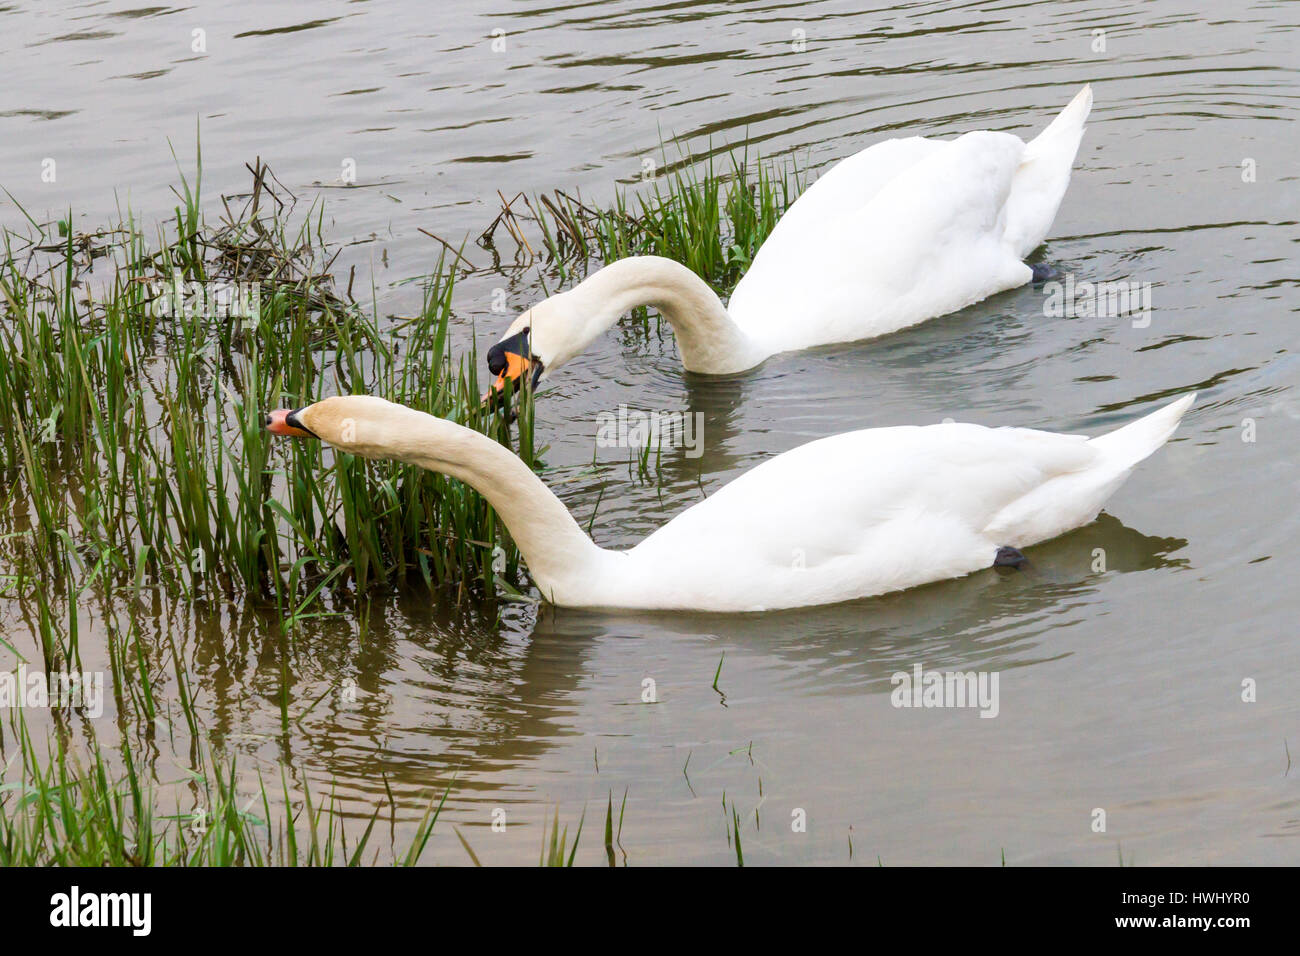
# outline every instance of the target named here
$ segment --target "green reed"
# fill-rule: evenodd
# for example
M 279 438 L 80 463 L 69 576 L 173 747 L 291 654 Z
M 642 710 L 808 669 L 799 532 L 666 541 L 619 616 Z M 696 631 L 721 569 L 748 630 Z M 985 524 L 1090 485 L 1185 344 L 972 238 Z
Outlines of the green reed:
M 751 161 L 747 150 L 729 153 L 723 166 L 712 155 L 700 164 L 681 161 L 671 166 L 664 156 L 665 173 L 635 187 L 618 191 L 608 206 L 592 206 L 560 190 L 527 200 L 543 239 L 543 249 L 565 279 L 573 267 L 584 268 L 593 261 L 605 263 L 633 255 L 653 254 L 675 259 L 693 270 L 722 294 L 728 293 L 744 274 L 765 239 L 805 186 L 805 178 L 795 162 Z
M 539 865 L 545 867 L 573 867 L 585 819 L 585 808 L 579 820 L 571 844 L 569 840 L 567 823 L 561 832 L 558 805 L 554 812 L 554 816 L 549 827 L 543 821 L 541 851 L 539 857 Z
M 301 609 L 304 597 L 347 596 L 417 580 L 464 595 L 494 593 L 493 550 L 499 542 L 507 557 L 506 578 L 517 573 L 518 556 L 483 499 L 455 481 L 407 466 L 365 462 L 309 442 L 275 441 L 262 428 L 266 410 L 303 405 L 333 393 L 376 393 L 485 432 L 535 462 L 530 413 L 513 426 L 481 404 L 476 355 L 454 356 L 448 339 L 455 272 L 440 261 L 428 280 L 421 312 L 399 325 L 389 324 L 336 288 L 328 269 L 334 258 L 322 239 L 319 205 L 294 227 L 278 204 L 269 171 L 258 165 L 250 203 L 208 225 L 200 209 L 201 162 L 192 186 L 184 177 L 174 218 L 150 240 L 132 221 L 95 235 L 74 237 L 61 223 L 26 236 L 6 231 L 0 259 L 0 554 L 0 580 L 25 595 L 57 587 L 134 590 L 157 588 L 189 597 L 267 599 L 287 610 Z M 240 289 L 255 291 L 245 315 L 213 300 Z M 178 288 L 192 295 L 179 304 L 163 293 Z
M 334 796 L 290 791 L 283 766 L 278 787 L 258 781 L 251 802 L 232 758 L 213 756 L 202 683 L 172 629 L 151 626 L 148 609 L 184 609 L 195 621 L 229 615 L 232 625 L 259 635 L 280 663 L 281 747 L 288 754 L 293 726 L 308 714 L 291 694 L 295 640 L 312 618 L 363 611 L 373 595 L 420 583 L 453 601 L 516 592 L 520 558 L 485 500 L 458 482 L 409 466 L 360 460 L 307 441 L 272 439 L 262 426 L 266 411 L 339 393 L 378 394 L 486 433 L 536 465 L 531 402 L 511 424 L 481 403 L 476 355 L 454 355 L 449 336 L 455 275 L 446 261 L 434 265 L 417 315 L 390 322 L 335 285 L 320 205 L 297 217 L 271 172 L 258 162 L 245 205 L 204 219 L 201 157 L 192 178 L 181 175 L 173 217 L 149 234 L 127 213 L 122 224 L 85 235 L 72 232 L 73 217 L 3 232 L 0 254 L 0 593 L 27 629 L 45 672 L 81 668 L 80 630 L 89 619 L 103 641 L 116 720 L 112 745 L 100 745 L 87 722 L 54 711 L 51 738 L 36 747 L 19 708 L 0 729 L 0 865 L 322 865 L 419 861 L 443 803 L 432 801 L 407 849 L 374 847 L 374 821 L 350 833 Z M 186 775 L 180 784 L 157 782 L 151 765 L 162 733 Z M 255 293 L 247 309 L 227 309 L 210 299 L 242 289 Z M 190 294 L 181 308 L 163 293 L 177 286 Z M 23 661 L 32 652 L 5 639 L 0 645 Z
M 235 760 L 221 761 L 200 752 L 197 766 L 165 790 L 174 800 L 174 814 L 158 811 L 164 795 L 144 780 L 138 758 L 124 738 L 113 755 L 123 769 L 117 773 L 97 746 L 82 761 L 59 744 L 48 759 L 38 751 L 20 708 L 10 712 L 9 727 L 22 759 L 11 761 L 16 773 L 0 772 L 0 866 L 355 866 L 371 863 L 383 850 L 371 845 L 378 809 L 359 834 L 350 833 L 334 797 L 318 798 L 305 781 L 296 797 L 283 775 L 277 792 L 259 777 L 251 798 L 242 786 Z M 398 866 L 418 864 L 448 795 L 430 801 L 406 849 L 389 848 L 389 855 Z

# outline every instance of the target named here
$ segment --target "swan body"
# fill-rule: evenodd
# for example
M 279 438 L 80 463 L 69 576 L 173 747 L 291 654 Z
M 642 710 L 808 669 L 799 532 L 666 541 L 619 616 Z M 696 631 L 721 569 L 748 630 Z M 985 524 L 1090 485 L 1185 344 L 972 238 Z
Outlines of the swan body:
M 566 292 L 558 293 L 520 315 L 498 343 L 497 374 L 506 369 L 503 351 L 527 355 L 542 378 L 581 352 L 632 307 L 656 307 L 674 328 L 685 369 L 702 374 L 727 374 L 749 369 L 775 353 L 880 336 L 950 312 L 1030 281 L 1033 272 L 1022 260 L 1043 241 L 1063 198 L 1093 99 L 1089 85 L 1029 144 L 1012 134 L 986 131 L 968 133 L 951 140 L 911 137 L 880 142 L 838 163 L 798 198 L 762 245 L 726 308 L 702 280 L 674 261 L 647 255 L 615 261 Z
M 601 549 L 584 533 L 558 498 L 508 449 L 462 426 L 371 396 L 332 397 L 292 413 L 277 412 L 267 421 L 274 432 L 314 435 L 343 450 L 369 458 L 394 459 L 445 473 L 467 482 L 485 496 L 503 520 L 545 599 L 562 606 L 743 612 L 816 605 L 872 596 L 967 574 L 993 565 L 1000 547 L 1026 547 L 1091 522 L 1134 467 L 1168 440 L 1195 397 L 1190 394 L 1135 422 L 1096 438 L 1023 429 L 952 423 L 867 429 L 817 440 L 767 460 L 678 515 L 629 551 Z

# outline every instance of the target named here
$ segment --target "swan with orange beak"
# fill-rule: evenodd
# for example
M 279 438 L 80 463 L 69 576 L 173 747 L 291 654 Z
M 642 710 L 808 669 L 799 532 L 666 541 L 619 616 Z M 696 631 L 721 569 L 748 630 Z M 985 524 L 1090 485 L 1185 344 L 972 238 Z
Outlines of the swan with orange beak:
M 277 434 L 316 438 L 347 454 L 419 466 L 464 482 L 486 498 L 517 545 L 543 598 L 558 606 L 745 612 L 824 604 L 881 594 L 995 567 L 1022 566 L 1026 557 L 1019 550 L 1091 522 L 1136 466 L 1169 440 L 1194 398 L 1190 394 L 1106 434 L 1094 437 L 956 423 L 867 429 L 819 439 L 766 460 L 683 511 L 632 548 L 620 552 L 597 546 L 555 494 L 508 447 L 462 425 L 372 396 L 333 396 L 292 411 L 282 410 L 267 415 L 267 427 Z
M 304 409 L 300 408 L 292 410 L 281 409 L 273 411 L 265 417 L 265 426 L 271 433 L 283 436 L 296 437 L 318 437 L 315 433 L 303 425 L 297 416 Z
M 487 353 L 488 370 L 496 377 L 482 399 L 491 404 L 504 397 L 507 382 L 514 382 L 517 391 L 527 380 L 525 375 L 532 370 L 531 385 L 535 387 L 545 373 L 545 363 L 531 352 L 530 328 L 525 327 L 504 338 L 492 346 Z
M 876 338 L 967 307 L 993 295 L 1047 278 L 1051 270 L 1024 262 L 1045 239 L 1066 192 L 1093 98 L 1087 86 L 1029 143 L 1007 132 L 973 131 L 948 140 L 915 136 L 883 140 L 839 162 L 801 194 L 766 237 L 725 305 L 708 283 L 677 261 L 656 255 L 637 255 L 611 261 L 569 289 L 550 296 L 518 315 L 488 356 L 497 391 L 543 359 L 546 371 L 533 373 L 541 381 L 581 354 L 627 313 L 643 306 L 655 309 L 672 328 L 683 369 L 699 375 L 729 375 L 745 371 L 780 353 Z

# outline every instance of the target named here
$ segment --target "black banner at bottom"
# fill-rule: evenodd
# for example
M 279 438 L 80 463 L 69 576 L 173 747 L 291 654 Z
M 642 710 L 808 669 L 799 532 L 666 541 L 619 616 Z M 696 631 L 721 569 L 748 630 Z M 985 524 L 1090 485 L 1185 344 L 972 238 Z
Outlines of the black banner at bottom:
M 673 924 L 715 925 L 731 944 L 749 931 L 768 932 L 776 920 L 811 936 L 847 925 L 925 935 L 962 926 L 987 930 L 999 940 L 1038 939 L 1043 928 L 1069 938 L 1098 936 L 1184 939 L 1193 934 L 1225 942 L 1257 929 L 1284 929 L 1283 907 L 1291 896 L 1292 871 L 1284 869 L 806 869 L 632 871 L 616 875 L 591 869 L 560 876 L 516 869 L 506 873 L 467 869 L 265 870 L 0 870 L 6 943 L 47 936 L 51 942 L 192 943 L 217 937 L 258 943 L 376 943 L 378 934 L 486 929 L 495 941 L 515 927 L 527 938 L 544 935 L 590 941 L 592 931 L 623 933 L 638 926 L 662 944 L 672 938 Z

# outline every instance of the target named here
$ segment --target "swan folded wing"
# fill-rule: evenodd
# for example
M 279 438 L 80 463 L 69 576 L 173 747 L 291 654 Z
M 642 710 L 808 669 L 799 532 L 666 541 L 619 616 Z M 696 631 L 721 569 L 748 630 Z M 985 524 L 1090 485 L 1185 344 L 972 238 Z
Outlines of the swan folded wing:
M 1010 134 L 977 131 L 940 145 L 884 183 L 861 207 L 822 223 L 816 231 L 801 228 L 805 242 L 783 241 L 776 256 L 759 257 L 732 299 L 731 314 L 746 331 L 773 344 L 777 351 L 882 335 L 960 308 L 1028 281 L 1031 274 L 1005 237 L 1007 199 L 1024 151 L 1024 142 Z
M 744 593 L 761 603 L 767 589 L 781 589 L 784 606 L 880 593 L 969 572 L 991 564 L 997 546 L 1008 543 L 988 536 L 991 525 L 1018 502 L 1059 477 L 1086 472 L 1099 456 L 1085 438 L 1020 429 L 949 424 L 875 429 L 820 439 L 762 463 L 671 520 L 630 552 L 635 560 L 670 571 L 680 588 Z
M 859 211 L 887 184 L 903 172 L 947 145 L 944 140 L 908 137 L 882 141 L 836 163 L 805 190 L 783 214 L 771 233 L 761 246 L 746 277 L 742 279 L 735 292 L 740 293 L 751 273 L 772 265 L 811 242 L 819 242 L 828 224 Z
M 1052 482 L 1065 477 L 1085 473 L 1096 466 L 1100 456 L 1085 436 L 1065 435 L 1022 428 L 989 428 L 979 425 L 952 423 L 917 429 L 923 438 L 907 453 L 912 463 L 909 489 L 898 494 L 913 510 L 946 513 L 956 516 L 973 531 L 986 536 L 1002 515 Z M 991 539 L 998 545 L 1013 543 Z
M 1160 448 L 1171 436 L 1196 397 L 1192 392 L 1160 409 L 1111 432 L 1089 439 L 1087 445 L 1094 459 L 1086 466 L 1056 474 L 1000 511 L 989 524 L 987 534 L 1007 544 L 1021 546 L 1046 540 L 1094 520 L 1107 500 L 1127 478 L 1135 466 Z

